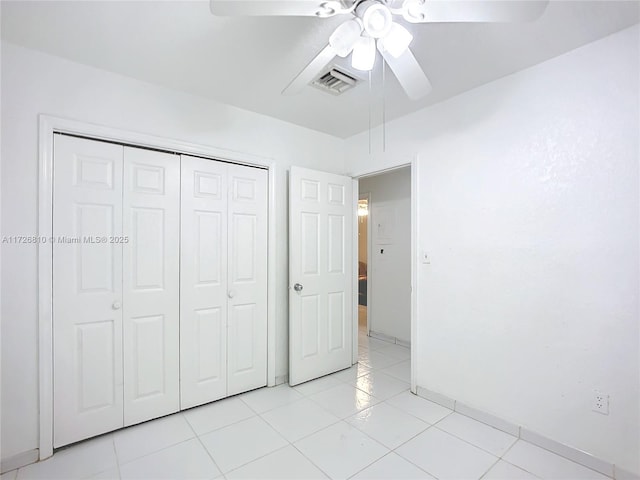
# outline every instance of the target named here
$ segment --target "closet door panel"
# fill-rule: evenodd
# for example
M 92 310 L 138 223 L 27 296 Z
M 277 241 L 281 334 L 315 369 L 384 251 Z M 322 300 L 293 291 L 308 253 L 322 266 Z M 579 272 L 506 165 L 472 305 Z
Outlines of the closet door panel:
M 181 212 L 181 310 L 180 333 L 181 408 L 185 409 L 227 396 L 227 195 L 227 164 L 183 155 L 181 161 L 182 165 Z
M 266 385 L 267 381 L 266 369 L 267 347 L 267 182 L 268 174 L 266 170 L 230 164 L 228 169 L 229 201 L 229 209 L 228 255 L 230 263 L 228 271 L 229 322 L 228 333 L 228 396 Z
M 123 147 L 108 143 L 59 135 L 54 136 L 53 263 L 54 423 L 54 448 L 123 427 L 122 352 L 122 312 L 119 308 L 122 297 L 122 245 L 110 240 L 122 235 L 122 181 Z
M 179 410 L 179 292 L 180 164 L 178 155 L 131 147 L 124 147 L 124 236 L 128 241 L 124 244 L 124 300 L 123 304 L 124 328 L 124 424 L 130 425 L 174 412 Z

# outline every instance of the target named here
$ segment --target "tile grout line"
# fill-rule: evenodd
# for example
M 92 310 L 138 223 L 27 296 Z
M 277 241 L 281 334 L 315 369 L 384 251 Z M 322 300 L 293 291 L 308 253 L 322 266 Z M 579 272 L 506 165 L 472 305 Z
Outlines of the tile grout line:
M 431 473 L 423 468 L 422 468 L 409 459 L 402 455 L 398 452 L 396 450 L 407 444 L 409 442 L 428 430 L 434 427 L 434 425 L 430 425 L 428 428 L 417 434 L 411 438 L 394 449 L 392 451 L 401 458 L 417 468 L 425 472 L 429 475 L 437 479 L 439 478 L 435 474 Z
M 202 441 L 202 440 L 195 430 L 195 429 L 191 424 L 183 413 L 183 418 L 184 416 L 185 420 L 193 432 L 195 436 L 195 437 L 213 463 L 216 468 L 222 477 L 226 478 L 225 474 L 215 460 L 207 448 Z
M 116 469 L 118 474 L 118 478 L 122 480 L 122 474 L 120 468 L 120 463 L 117 451 L 115 444 L 115 435 L 112 434 L 112 436 L 111 440 L 115 458 L 116 460 Z
M 122 463 L 118 462 L 118 467 L 125 466 L 144 458 L 164 451 L 192 440 L 197 437 L 195 436 L 188 439 L 185 439 L 175 443 L 173 443 L 162 448 L 131 459 Z
M 321 468 L 301 451 L 295 444 L 296 443 L 301 441 L 326 429 L 334 426 L 340 423 L 343 423 L 350 427 L 355 428 L 346 421 L 328 410 L 320 403 L 310 397 L 315 394 L 324 392 L 333 388 L 340 386 L 341 385 L 335 385 L 321 390 L 308 395 L 304 395 L 296 390 L 297 393 L 301 395 L 301 398 L 294 400 L 265 411 L 263 412 L 259 412 L 241 398 L 244 404 L 249 408 L 256 413 L 256 415 L 270 427 L 279 436 L 285 440 L 288 445 L 283 446 L 283 447 L 256 458 L 227 472 L 222 472 L 226 479 L 226 473 L 230 473 L 251 463 L 259 460 L 265 457 L 283 449 L 290 445 L 304 457 L 308 461 L 319 470 L 328 477 L 331 478 L 331 476 Z M 286 438 L 266 419 L 262 415 L 270 412 L 278 408 L 286 406 L 304 399 L 310 400 L 312 402 L 324 411 L 336 417 L 336 421 L 304 436 L 298 439 L 293 442 Z M 347 381 L 337 380 L 342 383 L 351 386 Z M 366 409 L 359 410 L 354 415 L 360 412 Z M 378 440 L 372 439 L 374 441 L 379 444 Z M 387 447 L 382 444 L 383 448 L 387 448 Z M 380 459 L 376 459 L 373 463 Z M 369 395 L 373 398 L 376 397 Z
M 243 463 L 243 464 L 233 468 L 227 472 L 223 472 L 220 470 L 224 477 L 226 478 L 226 475 L 244 467 L 248 465 L 264 458 L 270 455 L 280 451 L 292 445 L 287 439 L 284 439 L 288 444 L 274 450 L 266 453 L 247 462 Z
M 393 451 L 391 450 L 385 454 L 381 457 L 377 459 L 372 463 L 368 465 L 365 466 L 348 477 L 347 476 L 347 480 L 353 479 L 354 477 L 368 468 L 375 463 L 379 461 L 393 453 Z
M 344 419 L 342 420 L 347 426 L 356 430 L 367 437 L 375 443 L 379 445 L 388 451 L 387 453 L 369 463 L 360 470 L 352 475 L 352 476 L 356 474 L 360 471 L 368 467 L 393 451 L 393 450 L 388 447 L 369 435 L 365 432 L 352 425 Z M 367 407 L 370 408 L 372 407 Z M 352 477 L 347 477 L 350 478 Z
M 482 480 L 501 460 L 501 459 L 499 456 L 489 467 L 479 478 L 479 480 Z
M 307 456 L 293 443 L 291 443 L 291 446 L 297 451 L 308 461 L 328 478 L 328 479 L 332 479 L 333 478 L 311 459 Z
M 489 468 L 486 472 L 484 472 L 480 478 L 484 477 L 502 458 L 502 456 L 496 456 L 495 454 L 452 434 L 437 427 L 437 424 L 441 422 L 455 412 L 451 410 L 451 412 L 435 423 L 430 425 L 428 428 L 410 438 L 397 447 L 392 450 L 402 458 L 418 468 L 435 477 L 435 475 L 425 470 L 417 465 L 409 459 L 395 451 L 400 448 L 423 433 L 432 428 L 449 435 L 469 445 L 479 449 L 484 452 L 496 458 L 496 460 Z M 503 455 L 505 455 L 515 444 L 519 439 L 516 438 L 516 441 L 512 443 Z M 524 470 L 521 466 L 517 468 Z
M 388 404 L 394 407 L 413 417 L 426 423 L 431 426 L 432 426 L 441 421 L 445 418 L 455 412 L 447 407 L 438 404 L 427 399 L 424 399 L 410 392 L 410 390 L 406 390 L 397 394 L 388 398 L 385 402 L 392 399 L 404 394 L 408 392 L 410 394 L 426 401 L 434 404 L 441 408 L 443 408 L 450 411 L 446 415 L 438 420 L 434 423 L 432 423 L 419 417 L 408 411 L 405 411 L 400 408 L 392 404 Z
M 498 458 L 499 459 L 503 457 L 480 446 L 473 443 L 468 440 L 457 435 L 453 433 L 443 429 L 435 425 L 434 425 L 438 430 L 460 440 L 464 442 Z M 509 447 L 507 451 L 511 449 L 511 448 L 519 439 L 515 437 L 515 439 Z M 436 423 L 440 423 L 443 419 Z M 451 415 L 447 415 L 446 419 L 448 417 Z M 456 412 L 451 412 L 454 413 Z M 507 432 L 502 432 L 505 433 Z M 506 434 L 509 435 L 511 434 Z
M 294 448 L 306 459 L 319 470 L 330 479 L 332 479 L 331 475 L 324 470 L 303 452 L 298 447 L 296 443 L 300 442 L 318 433 L 341 423 L 345 423 L 346 425 L 351 426 L 348 422 L 331 412 L 318 402 L 309 396 L 324 392 L 336 387 L 334 386 L 314 393 L 306 397 L 315 404 L 328 413 L 336 417 L 338 420 L 325 427 L 302 437 L 294 442 L 290 442 L 290 445 Z M 347 381 L 338 380 L 345 384 L 351 386 Z M 366 409 L 367 408 L 357 411 L 356 414 Z
M 252 409 L 253 415 L 249 416 L 228 424 L 224 425 L 220 427 L 217 427 L 212 430 L 208 430 L 199 434 L 195 430 L 195 429 L 189 420 L 185 419 L 197 437 L 215 432 L 224 428 L 230 427 L 244 421 L 260 415 L 261 414 L 255 413 Z
M 258 414 L 257 417 L 263 422 L 279 437 L 287 443 L 291 445 L 291 442 L 286 438 L 268 422 Z M 236 468 L 248 465 L 248 464 L 263 458 L 281 449 L 286 447 L 288 445 L 284 445 L 283 447 L 273 450 L 253 459 L 252 460 L 241 465 Z M 233 470 L 229 470 L 229 472 L 223 472 L 224 476 L 225 475 Z
M 245 404 L 254 414 L 225 425 L 217 427 L 212 430 L 207 431 L 200 434 L 196 433 L 194 427 L 189 420 L 188 420 L 185 415 L 185 419 L 193 431 L 196 436 L 206 435 L 230 426 L 235 425 L 244 421 L 252 418 L 259 415 L 259 414 L 254 411 L 249 407 Z M 206 404 L 202 406 L 207 406 L 210 404 Z
M 254 459 L 224 473 L 220 468 L 219 470 L 225 479 L 227 474 L 237 470 L 249 464 L 259 460 L 290 446 L 297 450 L 302 456 L 329 478 L 332 478 L 327 473 L 318 466 L 301 451 L 297 447 L 295 444 L 286 438 L 272 425 L 258 413 L 256 415 L 262 420 L 282 438 L 289 444 L 282 447 L 255 458 Z M 312 433 L 295 441 L 297 442 L 303 439 L 340 422 L 341 420 L 338 421 L 330 425 Z M 282 405 L 282 406 L 291 405 L 289 404 Z M 268 413 L 270 410 L 262 413 Z M 209 453 L 207 449 L 203 446 L 208 453 Z
M 348 383 L 344 384 L 356 389 L 372 398 L 372 399 L 377 401 L 379 403 L 371 404 L 367 407 L 358 410 L 354 413 L 342 418 L 337 415 L 331 411 L 321 404 L 318 400 L 311 398 L 311 396 L 307 397 L 310 400 L 316 404 L 325 411 L 332 414 L 337 417 L 341 420 L 350 416 L 358 413 L 372 406 L 380 403 L 383 401 L 376 397 Z M 341 385 L 335 386 L 323 391 L 318 392 L 314 395 L 326 392 L 333 388 L 337 388 Z
M 522 470 L 530 474 L 536 478 L 540 478 L 532 472 L 526 469 L 522 466 L 516 464 L 509 461 L 504 458 L 513 448 L 519 441 L 523 441 L 518 437 L 516 441 L 508 448 L 500 458 L 500 460 L 506 463 Z
M 379 441 L 367 433 L 361 430 L 357 427 L 344 420 L 342 420 L 346 423 L 359 431 L 372 440 L 381 445 L 385 448 L 389 450 L 386 454 L 364 467 L 360 470 L 353 475 L 355 475 L 378 461 L 391 453 L 394 453 L 404 460 L 406 461 L 420 470 L 435 478 L 438 478 L 436 476 L 420 467 L 410 460 L 399 454 L 396 450 L 417 437 L 431 428 L 436 424 L 431 424 L 412 415 L 410 415 L 426 424 L 427 428 L 417 433 L 396 447 L 394 448 L 390 448 L 383 444 Z M 393 406 L 394 405 L 387 404 L 387 406 L 394 408 L 400 411 L 403 411 L 398 408 Z M 386 400 L 379 403 L 368 408 L 386 403 Z M 450 415 L 453 411 L 445 416 L 445 417 Z M 401 392 L 399 395 L 405 392 Z
M 162 418 L 168 418 L 175 415 L 181 415 L 192 432 L 194 436 L 186 439 L 184 439 L 161 448 L 132 459 L 125 462 L 121 463 L 115 447 L 115 434 L 124 431 L 124 429 L 112 432 L 113 437 L 114 451 L 115 451 L 119 474 L 121 477 L 120 467 L 124 466 L 157 453 L 161 452 L 190 441 L 198 437 L 194 429 L 184 415 L 183 411 L 180 411 Z M 134 428 L 137 426 L 142 424 L 134 425 L 124 428 Z M 145 423 L 150 423 L 157 419 L 153 419 Z
M 319 432 L 337 424 L 344 420 L 338 417 L 330 412 L 323 410 L 337 418 L 337 421 L 331 423 L 319 429 L 307 434 L 300 438 L 293 441 L 287 439 L 278 431 L 279 434 L 292 445 L 297 442 L 301 441 Z M 268 420 L 263 418 L 264 421 L 272 428 L 277 431 L 275 426 L 271 424 Z
M 209 450 L 202 441 L 201 436 L 196 433 L 194 427 L 187 421 L 194 432 L 195 436 L 215 465 L 222 477 L 226 479 L 226 475 L 253 462 L 258 460 L 287 447 L 287 445 L 255 458 L 226 472 L 223 471 L 217 463 Z M 261 420 L 266 423 L 268 427 L 275 431 L 277 435 L 290 445 L 292 444 L 265 419 L 250 406 L 244 402 L 243 402 L 250 410 L 254 412 L 252 416 L 245 418 L 233 423 L 202 434 L 202 435 L 206 435 L 240 423 L 247 420 L 257 417 Z M 241 400 L 243 399 L 237 397 Z M 284 406 L 289 405 L 285 404 Z
M 260 415 L 296 402 L 305 398 L 306 396 L 297 391 L 294 387 L 292 387 L 287 384 L 282 384 L 272 387 L 261 387 L 265 389 L 279 388 L 283 385 L 285 385 L 289 388 L 295 391 L 302 397 L 294 400 L 288 401 L 284 403 L 268 409 L 262 412 L 259 412 L 249 404 L 241 398 L 242 394 L 237 397 L 249 408 L 254 411 L 256 415 L 260 416 Z M 258 391 L 262 389 L 260 389 L 251 391 Z
M 591 470 L 605 477 L 610 480 L 615 480 L 615 464 L 612 464 L 614 468 L 613 471 L 613 476 L 608 475 L 585 464 L 579 462 L 573 459 L 563 455 L 548 448 L 537 444 L 529 440 L 524 439 L 519 435 L 518 440 L 551 453 L 565 460 L 578 465 L 589 470 Z M 523 427 L 518 427 L 521 429 Z M 572 446 L 568 448 L 573 448 Z

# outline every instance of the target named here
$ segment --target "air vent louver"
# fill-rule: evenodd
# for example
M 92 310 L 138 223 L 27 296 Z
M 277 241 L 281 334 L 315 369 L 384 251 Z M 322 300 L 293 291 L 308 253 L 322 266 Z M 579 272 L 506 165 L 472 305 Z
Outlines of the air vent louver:
M 324 91 L 335 95 L 339 95 L 356 86 L 358 79 L 334 67 L 327 72 L 321 75 L 311 83 L 311 85 Z

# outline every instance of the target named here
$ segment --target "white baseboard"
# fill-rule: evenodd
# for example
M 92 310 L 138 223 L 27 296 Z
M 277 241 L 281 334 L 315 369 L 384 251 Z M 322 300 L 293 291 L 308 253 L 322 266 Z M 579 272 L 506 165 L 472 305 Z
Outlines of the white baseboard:
M 455 411 L 456 400 L 436 392 L 417 386 L 417 395 L 438 404 Z
M 417 395 L 438 404 L 524 440 L 605 475 L 616 480 L 640 480 L 640 476 L 616 466 L 589 453 L 568 445 L 566 445 L 537 433 L 529 429 L 484 411 L 471 407 L 443 394 L 418 386 Z
M 612 478 L 614 477 L 614 465 L 579 449 L 566 445 L 525 428 L 521 427 L 521 439 L 562 456 L 582 465 L 597 471 Z
M 0 475 L 5 473 L 30 464 L 37 462 L 39 458 L 39 449 L 34 449 L 0 460 Z
M 370 330 L 368 335 L 373 338 L 394 344 L 397 344 L 405 347 L 410 348 L 410 342 L 403 340 L 397 338 L 392 336 Z
M 461 414 L 472 418 L 488 425 L 517 437 L 520 437 L 521 430 L 520 427 L 511 422 L 505 420 L 492 414 L 468 406 L 456 400 L 455 407 L 455 411 Z
M 288 375 L 282 375 L 280 376 L 276 376 L 275 381 L 275 386 L 286 383 L 288 383 Z

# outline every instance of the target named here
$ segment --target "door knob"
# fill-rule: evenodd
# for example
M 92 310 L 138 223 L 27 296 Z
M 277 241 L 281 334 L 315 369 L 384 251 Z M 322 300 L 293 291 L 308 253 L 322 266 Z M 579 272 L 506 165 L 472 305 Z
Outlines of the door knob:
M 296 283 L 293 288 L 297 292 L 301 292 L 303 289 L 303 285 Z
M 112 309 L 115 310 L 119 310 L 121 307 L 121 303 L 117 301 L 114 301 L 112 305 Z
M 230 298 L 234 298 L 235 295 L 235 291 L 234 290 L 230 290 L 228 293 L 228 297 Z

